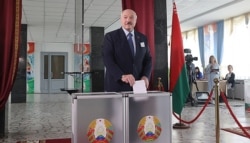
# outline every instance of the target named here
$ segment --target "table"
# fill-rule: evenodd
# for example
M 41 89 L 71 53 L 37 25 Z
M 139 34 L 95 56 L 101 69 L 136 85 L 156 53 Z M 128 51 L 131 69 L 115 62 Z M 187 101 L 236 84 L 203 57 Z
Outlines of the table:
M 206 80 L 197 80 L 197 82 L 196 80 L 197 86 L 199 90 L 199 92 L 209 92 L 210 94 L 210 91 L 208 91 L 208 81 Z M 219 81 L 219 85 L 220 91 L 221 91 L 225 93 L 227 96 L 227 85 L 226 80 L 221 80 Z M 196 86 L 194 83 L 193 85 L 192 90 L 192 94 L 193 96 L 195 92 L 197 92 Z

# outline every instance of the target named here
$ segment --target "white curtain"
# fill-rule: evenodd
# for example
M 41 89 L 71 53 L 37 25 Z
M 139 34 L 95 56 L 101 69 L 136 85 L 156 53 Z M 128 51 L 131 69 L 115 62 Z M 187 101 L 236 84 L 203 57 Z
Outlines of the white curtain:
M 224 77 L 228 71 L 227 67 L 230 63 L 233 67 L 233 70 L 236 75 L 236 79 L 250 79 L 250 52 L 247 51 L 250 49 L 250 25 L 248 21 L 249 18 L 250 20 L 250 13 L 224 20 L 224 47 L 222 61 L 220 66 L 221 76 Z M 198 61 L 194 61 L 193 63 L 200 68 L 201 72 L 203 70 L 200 57 L 200 52 L 198 38 L 198 29 L 194 29 L 194 30 L 187 31 L 182 33 L 183 41 L 184 48 L 188 48 L 191 49 L 193 57 L 198 57 Z
M 228 72 L 227 69 L 227 65 L 229 64 L 233 65 L 233 70 L 236 76 L 236 79 L 246 79 L 250 78 L 250 52 L 249 54 L 248 50 L 250 47 L 250 28 L 248 23 L 248 19 L 249 15 L 248 14 L 225 20 L 224 27 L 224 57 L 223 57 L 221 66 L 222 76 L 226 76 L 224 75 Z
M 199 67 L 201 71 L 203 71 L 201 62 L 200 53 L 199 45 L 198 40 L 198 29 L 194 29 L 194 30 L 187 31 L 183 33 L 182 32 L 183 42 L 184 48 L 191 49 L 191 53 L 193 57 L 197 57 L 198 59 L 197 61 L 193 61 L 193 65 L 194 64 Z

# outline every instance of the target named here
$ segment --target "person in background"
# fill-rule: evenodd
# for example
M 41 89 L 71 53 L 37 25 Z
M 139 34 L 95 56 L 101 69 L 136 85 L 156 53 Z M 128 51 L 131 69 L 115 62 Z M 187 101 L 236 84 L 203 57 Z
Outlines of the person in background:
M 210 93 L 214 85 L 214 79 L 217 78 L 219 79 L 220 75 L 219 74 L 219 68 L 220 68 L 218 63 L 217 62 L 216 58 L 212 55 L 209 58 L 209 64 L 207 65 L 205 70 L 206 78 L 208 81 L 208 93 Z M 213 97 L 212 95 L 213 99 L 215 97 L 213 93 Z
M 235 83 L 235 73 L 233 71 L 233 66 L 232 65 L 228 65 L 228 72 L 225 77 L 225 80 L 227 80 L 227 84 L 228 96 L 230 96 L 230 98 L 234 98 L 234 92 L 233 94 Z
M 233 71 L 233 66 L 232 65 L 228 65 L 228 72 L 225 77 L 225 80 L 227 80 L 227 87 L 228 89 L 233 88 L 234 88 L 235 84 L 235 73 Z
M 132 9 L 127 9 L 122 12 L 121 17 L 121 23 L 122 27 L 118 29 L 105 34 L 104 40 L 102 48 L 102 52 L 104 63 L 105 69 L 104 90 L 108 92 L 133 91 L 133 86 L 136 80 L 144 80 L 147 89 L 149 85 L 149 80 L 151 75 L 152 63 L 152 58 L 150 54 L 148 41 L 146 36 L 141 33 L 134 30 L 135 24 L 136 26 L 137 17 L 136 13 Z
M 199 80 L 203 79 L 203 75 L 199 68 L 200 67 L 195 67 L 195 76 L 197 80 Z

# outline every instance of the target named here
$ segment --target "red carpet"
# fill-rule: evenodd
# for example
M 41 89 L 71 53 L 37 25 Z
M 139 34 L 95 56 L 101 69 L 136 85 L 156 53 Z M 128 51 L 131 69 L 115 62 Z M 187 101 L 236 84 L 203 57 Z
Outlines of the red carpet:
M 16 143 L 35 143 L 33 142 L 38 143 L 71 143 L 71 138 L 66 138 L 64 139 L 54 139 L 40 140 L 25 141 L 19 141 Z
M 232 133 L 245 137 L 247 137 L 241 129 L 237 127 L 233 128 L 224 128 L 220 129 L 231 133 Z M 249 135 L 250 133 L 250 127 L 244 127 L 244 128 L 248 133 Z

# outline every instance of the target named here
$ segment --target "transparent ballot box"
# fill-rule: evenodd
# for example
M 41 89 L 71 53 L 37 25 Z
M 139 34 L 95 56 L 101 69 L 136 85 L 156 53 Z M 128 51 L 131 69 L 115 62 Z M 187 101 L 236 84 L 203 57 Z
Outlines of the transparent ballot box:
M 143 143 L 147 142 L 158 143 L 172 143 L 172 102 L 171 98 L 170 93 L 157 91 L 152 91 L 145 94 L 139 94 L 125 93 L 125 113 L 126 117 L 125 122 L 125 143 Z
M 125 112 L 123 111 L 124 99 L 122 98 L 122 94 L 116 93 L 108 93 L 102 92 L 104 93 L 74 93 L 72 96 L 72 143 L 92 143 L 100 141 L 110 143 L 123 143 L 124 138 L 123 119 L 125 118 L 123 114 Z

